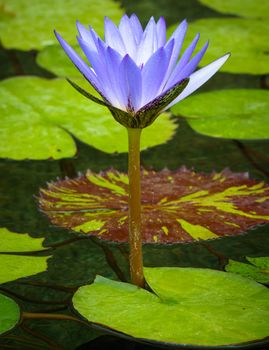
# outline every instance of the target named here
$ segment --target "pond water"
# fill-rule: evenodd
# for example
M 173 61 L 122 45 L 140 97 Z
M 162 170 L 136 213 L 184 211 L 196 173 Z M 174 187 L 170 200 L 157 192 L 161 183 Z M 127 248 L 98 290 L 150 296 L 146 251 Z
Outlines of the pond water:
M 89 169 L 98 172 L 112 167 L 121 171 L 127 171 L 127 153 L 106 153 L 76 140 L 78 150 L 75 157 L 59 160 L 22 160 L 0 159 L 1 181 L 1 227 L 7 227 L 11 232 L 26 233 L 35 238 L 45 238 L 44 246 L 51 247 L 49 251 L 33 253 L 33 256 L 51 256 L 48 261 L 48 270 L 32 276 L 2 284 L 0 291 L 16 300 L 25 312 L 45 314 L 71 314 L 72 310 L 71 297 L 79 286 L 92 282 L 97 274 L 110 278 L 129 281 L 129 271 L 126 245 L 111 244 L 87 237 L 77 233 L 53 226 L 38 208 L 37 198 L 40 188 L 46 187 L 47 182 L 68 176 L 72 177 Z M 269 182 L 269 141 L 263 140 L 242 141 L 213 138 L 196 133 L 183 118 L 172 117 L 178 127 L 174 136 L 166 143 L 142 151 L 141 161 L 144 168 L 159 170 L 166 168 L 173 170 L 185 166 L 196 171 L 209 173 L 227 168 L 234 172 L 248 172 L 251 178 Z M 261 225 L 239 236 L 185 244 L 163 245 L 146 244 L 143 248 L 144 265 L 148 267 L 161 266 L 172 266 L 212 268 L 222 270 L 229 259 L 243 261 L 245 256 L 256 257 L 269 256 L 269 246 L 268 225 Z M 25 321 L 9 332 L 0 337 L 0 349 L 62 349 L 66 350 L 81 349 L 153 349 L 158 347 L 137 343 L 110 335 L 70 320 L 66 321 L 41 318 Z M 122 4 L 128 14 L 135 12 L 145 24 L 150 16 L 164 16 L 170 26 L 187 17 L 190 22 L 202 18 L 225 16 L 194 1 L 168 0 L 143 0 L 135 2 L 124 0 Z M 35 61 L 36 51 L 5 50 L 2 46 L 0 53 L 2 79 L 19 75 L 34 75 L 53 79 L 53 74 L 39 67 Z M 231 88 L 265 88 L 267 83 L 265 75 L 235 74 L 219 72 L 200 91 Z M 74 28 L 74 23 L 69 24 Z

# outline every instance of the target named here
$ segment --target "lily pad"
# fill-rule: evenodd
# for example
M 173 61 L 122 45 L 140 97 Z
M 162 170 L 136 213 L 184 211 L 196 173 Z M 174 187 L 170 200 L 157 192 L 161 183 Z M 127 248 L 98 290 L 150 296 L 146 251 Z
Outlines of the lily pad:
M 0 294 L 0 334 L 2 334 L 8 331 L 16 326 L 20 319 L 20 311 L 19 307 L 16 302 L 6 296 L 2 294 Z
M 241 0 L 199 0 L 200 3 L 213 9 L 219 12 L 226 14 L 233 14 L 244 17 L 265 18 L 269 18 L 269 2 L 266 0 L 256 0 L 255 2 L 252 0 L 245 0 L 243 4 Z
M 262 182 L 249 179 L 246 174 L 234 174 L 227 170 L 207 175 L 188 170 L 183 167 L 177 171 L 163 170 L 159 172 L 142 170 L 142 225 L 143 241 L 147 243 L 173 243 L 212 239 L 227 235 L 237 235 L 257 225 L 269 222 L 269 187 Z M 104 239 L 119 242 L 126 242 L 128 238 L 128 176 L 113 169 L 97 174 L 90 171 L 76 179 L 67 179 L 48 184 L 48 189 L 41 189 L 39 201 L 41 209 L 49 218 L 53 224 Z
M 221 56 L 227 52 L 232 52 L 231 57 L 221 69 L 222 72 L 260 75 L 269 73 L 269 58 L 268 43 L 269 21 L 262 21 L 253 19 L 227 18 L 209 18 L 195 21 L 190 24 L 187 33 L 185 43 L 189 43 L 198 32 L 201 33 L 201 38 L 197 49 L 201 48 L 205 41 L 209 39 L 210 45 L 201 63 L 202 66 L 206 65 Z M 169 28 L 170 34 L 174 30 L 176 26 Z
M 47 46 L 39 52 L 37 56 L 36 61 L 38 65 L 59 77 L 65 78 L 67 77 L 73 80 L 74 78 L 82 80 L 79 83 L 80 87 L 84 79 L 81 79 L 81 74 L 77 68 L 74 65 L 70 59 L 68 59 L 65 52 L 59 44 L 55 45 Z M 82 56 L 83 54 L 80 49 L 79 45 L 73 45 L 74 49 Z
M 48 45 L 57 43 L 52 30 L 56 29 L 62 33 L 66 40 L 73 44 L 76 40 L 74 33 L 74 23 L 78 18 L 82 24 L 88 25 L 90 21 L 95 30 L 99 33 L 103 33 L 104 10 L 105 8 L 105 15 L 117 22 L 124 12 L 120 8 L 120 3 L 110 0 L 102 0 L 102 7 L 98 0 L 80 0 L 78 5 L 77 0 L 54 0 L 32 1 L 30 5 L 28 0 L 1 0 L 0 13 L 1 18 L 0 27 L 1 39 L 3 46 L 10 49 L 14 48 L 22 50 L 40 49 Z
M 5 228 L 0 228 L 0 253 L 3 252 L 31 252 L 35 251 L 46 250 L 45 249 L 42 244 L 44 240 L 43 238 L 33 238 L 31 237 L 27 234 L 20 234 L 12 232 Z
M 0 152 L 0 157 L 19 160 L 24 159 L 57 159 L 74 156 L 77 150 L 75 142 L 71 134 L 80 140 L 102 151 L 110 153 L 117 152 L 127 152 L 128 146 L 125 128 L 115 122 L 108 109 L 97 104 L 89 102 L 86 98 L 81 95 L 63 79 L 48 80 L 35 77 L 22 77 L 8 79 L 0 83 L 0 99 L 2 103 L 0 107 L 1 121 L 1 128 L 0 135 L 1 139 Z M 146 129 L 142 138 L 142 149 L 164 143 L 172 137 L 177 127 L 167 114 L 162 114 L 150 128 Z
M 42 245 L 43 239 L 32 238 L 26 234 L 21 234 L 15 233 L 10 231 L 5 228 L 1 228 L 0 231 L 0 267 L 1 265 L 0 274 L 0 283 L 5 283 L 20 278 L 25 277 L 39 273 L 45 271 L 47 268 L 47 261 L 50 256 L 42 257 L 37 256 L 15 255 L 21 253 L 37 251 L 44 249 Z
M 261 283 L 269 283 L 269 257 L 260 257 L 256 258 L 246 257 L 246 260 L 250 263 L 245 263 L 237 261 L 230 259 L 228 264 L 225 268 L 225 270 L 231 272 L 239 274 L 245 277 L 247 277 Z
M 172 107 L 172 112 L 176 115 L 185 117 L 192 128 L 196 131 L 202 134 L 215 137 L 219 137 L 231 139 L 269 139 L 269 91 L 255 89 L 237 89 L 235 90 L 222 90 L 203 93 L 192 96 Z
M 269 290 L 265 287 L 235 274 L 206 269 L 184 268 L 145 268 L 145 275 L 146 281 L 155 294 L 129 284 L 114 281 L 98 276 L 93 284 L 80 287 L 73 297 L 73 304 L 76 310 L 85 318 L 91 322 L 142 340 L 161 342 L 172 345 L 181 344 L 185 346 L 191 345 L 204 346 L 228 346 L 265 339 L 269 334 L 268 324 L 269 320 Z

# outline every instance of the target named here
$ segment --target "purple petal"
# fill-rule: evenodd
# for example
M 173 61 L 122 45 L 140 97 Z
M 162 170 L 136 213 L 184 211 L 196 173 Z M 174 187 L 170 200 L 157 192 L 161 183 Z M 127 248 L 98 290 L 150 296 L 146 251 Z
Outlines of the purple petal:
M 91 26 L 89 26 L 90 32 L 93 39 L 95 43 L 95 44 L 97 48 L 99 44 L 97 43 L 101 41 L 104 47 L 108 46 L 106 44 L 99 36 Z
M 92 50 L 91 49 L 84 40 L 79 37 L 77 39 L 79 43 L 79 44 L 90 63 L 102 87 L 106 94 L 107 96 L 109 93 L 108 81 L 106 71 L 106 66 L 105 62 L 104 55 L 100 55 L 100 46 L 97 42 L 97 52 Z
M 140 22 L 138 18 L 135 14 L 132 14 L 130 18 L 131 27 L 133 32 L 133 35 L 135 39 L 137 46 L 140 42 L 143 34 L 143 29 Z
M 82 59 L 66 41 L 55 31 L 55 34 L 59 42 L 66 53 L 70 59 L 77 68 L 97 91 L 102 97 L 105 97 L 105 94 L 99 81 L 98 78 L 92 70 Z
M 174 82 L 176 77 L 179 76 L 180 73 L 182 69 L 188 62 L 196 46 L 200 36 L 200 34 L 198 33 L 192 42 L 184 52 L 181 58 L 171 74 L 167 83 L 167 86 L 171 86 L 174 84 L 171 82 Z
M 123 59 L 120 65 L 119 70 L 120 80 L 123 87 L 127 93 L 128 99 L 127 109 L 131 111 L 136 111 L 140 108 L 141 104 L 142 82 L 142 78 L 140 70 L 135 63 L 128 54 L 123 58 Z
M 173 80 L 170 80 L 169 85 L 167 83 L 167 88 L 169 88 L 175 84 L 176 84 L 177 81 L 180 81 L 187 77 L 189 77 L 194 71 L 197 67 L 199 63 L 204 55 L 208 47 L 208 42 L 206 42 L 206 43 L 202 49 L 183 67 L 178 76 L 175 76 Z
M 111 48 L 109 46 L 107 49 L 106 59 L 107 67 L 107 71 L 111 84 L 112 91 L 114 91 L 114 93 L 117 99 L 118 103 L 117 105 L 112 104 L 116 107 L 118 107 L 123 110 L 126 110 L 126 106 L 128 105 L 128 100 L 127 89 L 125 89 L 122 83 L 120 73 L 120 65 L 123 59 L 122 59 L 121 55 Z
M 96 51 L 97 53 L 96 42 L 93 37 L 91 32 L 84 27 L 78 20 L 77 23 L 76 21 L 78 31 L 81 39 L 83 39 L 87 44 L 90 48 L 90 49 Z
M 165 82 L 164 80 L 170 59 L 170 58 L 174 43 L 175 42 L 171 41 L 165 50 L 163 47 L 156 51 L 147 62 L 142 70 L 142 103 L 141 101 L 142 106 L 146 104 L 158 96 L 162 90 L 163 86 Z
M 121 20 L 119 26 L 119 31 L 121 35 L 123 42 L 125 46 L 126 50 L 131 57 L 134 57 L 136 53 L 137 47 L 136 41 L 134 35 L 132 28 L 132 26 L 130 20 L 127 15 L 124 15 Z
M 123 56 L 126 54 L 126 49 L 120 33 L 118 29 L 114 23 L 107 17 L 105 17 L 105 41 L 107 45 L 111 47 L 117 51 Z
M 167 75 L 165 79 L 168 79 L 176 63 L 183 44 L 187 29 L 187 21 L 185 20 L 180 23 L 180 24 L 177 28 L 172 34 L 167 43 L 166 46 L 168 45 L 170 41 L 174 40 L 174 46 L 169 65 L 167 72 Z
M 96 47 L 95 45 L 95 50 L 92 50 L 91 46 L 88 45 L 88 42 L 84 41 L 85 40 L 80 37 L 77 37 L 78 42 L 85 55 L 93 68 L 94 71 L 99 78 L 101 78 L 102 74 L 102 66 L 101 68 L 102 62 L 100 61 L 101 57 L 98 54 L 98 52 Z M 101 69 L 101 74 L 99 74 L 99 72 Z
M 118 84 L 115 79 L 115 74 L 118 70 L 120 61 L 120 58 L 117 60 L 115 56 L 113 56 L 113 62 L 111 62 L 111 55 L 108 57 L 107 49 L 104 46 L 100 38 L 97 43 L 97 48 L 98 52 L 92 51 L 91 49 L 84 40 L 78 37 L 78 41 L 82 49 L 92 66 L 99 80 L 105 93 L 107 99 L 114 107 L 124 108 L 122 102 L 118 98 L 118 92 L 117 88 Z M 112 52 L 113 49 L 110 48 Z M 121 56 L 118 54 L 119 57 Z
M 138 47 L 137 53 L 136 60 L 135 60 L 138 66 L 139 66 L 146 63 L 147 61 L 157 49 L 157 41 L 156 24 L 153 17 L 151 17 L 151 18 L 147 25 L 145 29 L 140 43 Z
M 161 16 L 156 25 L 157 41 L 158 41 L 157 46 L 159 49 L 162 46 L 164 46 L 166 42 L 166 26 L 165 19 L 162 17 Z
M 229 53 L 214 61 L 208 65 L 195 72 L 190 76 L 190 80 L 188 85 L 187 86 L 183 91 L 172 103 L 168 105 L 166 109 L 170 108 L 173 105 L 184 99 L 206 82 L 217 72 L 226 61 L 229 57 L 230 55 Z

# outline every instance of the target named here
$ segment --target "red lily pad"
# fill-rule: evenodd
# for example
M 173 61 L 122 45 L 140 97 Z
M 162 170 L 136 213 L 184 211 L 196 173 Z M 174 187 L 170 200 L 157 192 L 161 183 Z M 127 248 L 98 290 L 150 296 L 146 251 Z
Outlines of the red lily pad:
M 200 240 L 214 239 L 222 236 L 237 235 L 257 225 L 269 222 L 269 188 L 266 184 L 248 178 L 247 174 L 232 173 L 227 169 L 219 173 L 213 173 L 209 175 L 192 171 L 183 167 L 175 172 L 165 169 L 159 172 L 142 170 L 142 224 L 143 242 L 148 243 L 174 243 L 189 242 Z M 97 174 L 90 171 L 75 179 L 67 179 L 48 184 L 48 189 L 41 189 L 39 201 L 41 209 L 49 218 L 53 224 L 87 234 L 96 236 L 102 239 L 118 242 L 127 242 L 128 238 L 128 176 L 113 169 Z

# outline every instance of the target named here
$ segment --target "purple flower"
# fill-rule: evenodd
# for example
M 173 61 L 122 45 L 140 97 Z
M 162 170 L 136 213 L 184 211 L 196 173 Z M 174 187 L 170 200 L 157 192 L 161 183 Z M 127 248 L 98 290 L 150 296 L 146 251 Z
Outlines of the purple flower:
M 180 55 L 181 50 L 188 24 L 184 19 L 166 42 L 166 27 L 165 20 L 161 17 L 156 24 L 153 16 L 149 21 L 144 31 L 136 15 L 132 14 L 130 18 L 126 15 L 123 16 L 118 27 L 108 18 L 105 18 L 105 41 L 98 36 L 92 27 L 86 28 L 77 21 L 77 27 L 79 34 L 77 38 L 80 46 L 91 65 L 87 65 L 84 61 L 56 31 L 55 34 L 61 45 L 74 64 L 100 95 L 102 100 L 97 98 L 70 81 L 73 86 L 84 95 L 94 101 L 108 107 L 115 119 L 126 127 L 133 128 L 143 128 L 151 124 L 159 114 L 186 97 L 196 90 L 215 74 L 228 58 L 230 54 L 227 54 L 201 69 L 195 72 L 208 46 L 208 41 L 199 52 L 192 56 L 199 38 L 198 33 L 185 51 Z

